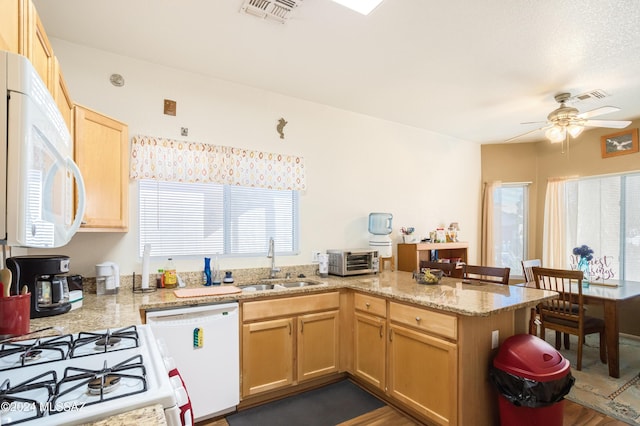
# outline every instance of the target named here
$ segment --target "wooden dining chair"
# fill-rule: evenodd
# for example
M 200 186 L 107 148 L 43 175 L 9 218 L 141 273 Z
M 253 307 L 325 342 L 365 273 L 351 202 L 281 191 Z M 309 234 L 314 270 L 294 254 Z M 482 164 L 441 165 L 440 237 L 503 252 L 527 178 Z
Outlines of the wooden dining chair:
M 584 337 L 589 334 L 599 333 L 600 355 L 601 362 L 606 364 L 605 324 L 602 319 L 585 315 L 582 292 L 582 283 L 583 275 L 582 271 L 543 268 L 539 267 L 532 267 L 536 288 L 558 292 L 559 298 L 541 302 L 538 306 L 541 324 L 540 329 L 540 336 L 544 339 L 546 328 L 556 330 L 556 349 L 560 349 L 560 333 L 578 335 L 577 362 L 577 370 L 581 370 L 582 364 L 582 351 L 584 343 Z
M 528 260 L 522 260 L 522 268 L 525 282 L 534 282 L 535 280 L 532 270 L 533 267 L 541 267 L 541 259 L 532 259 Z M 540 323 L 538 316 L 537 307 L 533 307 L 535 308 L 531 308 L 529 326 L 529 334 L 537 335 L 538 324 Z
M 508 284 L 510 273 L 510 267 L 496 267 L 473 265 L 464 264 L 463 267 L 463 278 L 466 279 L 489 282 L 499 284 Z
M 456 268 L 456 263 L 437 262 L 425 261 L 420 261 L 420 271 L 424 268 L 434 269 L 438 269 L 442 270 L 445 276 L 451 276 L 453 272 Z

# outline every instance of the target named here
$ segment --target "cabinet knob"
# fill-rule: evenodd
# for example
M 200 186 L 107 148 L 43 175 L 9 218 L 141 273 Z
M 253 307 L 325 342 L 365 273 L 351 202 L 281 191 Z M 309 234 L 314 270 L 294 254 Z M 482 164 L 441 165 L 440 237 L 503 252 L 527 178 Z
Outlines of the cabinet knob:
M 421 320 L 421 319 L 418 315 L 415 319 L 417 323 L 418 321 L 418 324 Z
M 368 310 L 370 306 L 370 303 L 368 302 L 366 302 L 365 305 L 367 308 Z

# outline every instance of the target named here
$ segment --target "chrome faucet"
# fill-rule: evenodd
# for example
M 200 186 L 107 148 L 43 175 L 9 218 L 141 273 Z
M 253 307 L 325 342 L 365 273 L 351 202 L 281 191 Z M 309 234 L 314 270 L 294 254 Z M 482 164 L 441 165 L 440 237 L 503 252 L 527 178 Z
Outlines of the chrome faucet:
M 281 269 L 276 267 L 275 264 L 275 257 L 274 238 L 270 236 L 269 243 L 269 247 L 267 257 L 272 259 L 271 260 L 271 268 L 269 276 L 270 279 L 276 278 L 276 274 L 281 271 Z

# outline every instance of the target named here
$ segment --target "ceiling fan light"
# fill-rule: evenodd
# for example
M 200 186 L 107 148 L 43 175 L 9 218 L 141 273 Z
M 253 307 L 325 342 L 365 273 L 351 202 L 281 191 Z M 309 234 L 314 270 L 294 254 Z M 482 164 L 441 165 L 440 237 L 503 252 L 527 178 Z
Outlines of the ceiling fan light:
M 545 136 L 553 143 L 559 143 L 566 139 L 566 128 L 561 126 L 554 125 L 554 126 L 550 128 L 545 132 Z
M 567 127 L 567 130 L 571 137 L 575 139 L 576 138 L 581 134 L 584 129 L 584 127 L 580 125 L 576 124 L 572 124 Z

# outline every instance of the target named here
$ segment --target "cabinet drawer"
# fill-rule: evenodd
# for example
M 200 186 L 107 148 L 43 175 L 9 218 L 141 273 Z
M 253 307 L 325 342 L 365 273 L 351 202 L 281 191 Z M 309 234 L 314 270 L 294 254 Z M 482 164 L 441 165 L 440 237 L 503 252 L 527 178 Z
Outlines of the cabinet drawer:
M 450 339 L 457 340 L 457 318 L 454 316 L 440 313 L 402 304 L 390 302 L 390 320 L 422 330 L 442 336 Z
M 243 303 L 242 307 L 243 321 L 250 321 L 288 315 L 293 315 L 304 314 L 316 311 L 335 309 L 339 308 L 339 292 L 333 292 L 331 293 L 326 293 L 277 299 L 273 299 L 250 302 Z
M 359 293 L 355 293 L 354 301 L 355 309 L 375 315 L 386 319 L 386 300 L 376 297 Z

